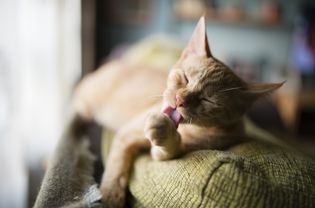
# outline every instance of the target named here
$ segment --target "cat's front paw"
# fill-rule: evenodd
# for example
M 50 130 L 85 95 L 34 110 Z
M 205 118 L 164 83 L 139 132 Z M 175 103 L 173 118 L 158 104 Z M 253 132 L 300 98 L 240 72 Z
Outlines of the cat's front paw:
M 177 131 L 176 127 L 173 122 L 168 116 L 163 113 L 156 113 L 158 114 L 153 114 L 149 116 L 146 122 L 144 130 L 145 136 L 148 140 L 149 139 L 152 145 L 151 150 L 151 155 L 154 160 L 166 160 L 171 159 L 179 155 L 180 149 L 180 144 L 181 142 L 179 133 Z
M 163 113 L 158 113 L 154 114 L 151 114 L 146 121 L 144 129 L 145 137 L 151 141 L 152 145 L 160 146 L 164 146 L 167 141 L 173 137 L 176 132 L 176 128 L 172 121 L 168 116 Z
M 123 208 L 125 204 L 125 189 L 118 183 L 113 182 L 111 183 L 102 184 L 101 190 L 102 194 L 102 201 L 106 208 Z

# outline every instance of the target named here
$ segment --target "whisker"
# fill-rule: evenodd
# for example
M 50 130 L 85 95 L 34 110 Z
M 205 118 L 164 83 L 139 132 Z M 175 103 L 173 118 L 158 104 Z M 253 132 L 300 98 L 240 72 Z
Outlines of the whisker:
M 151 96 L 147 98 L 151 100 L 152 99 L 160 99 L 164 97 L 163 95 L 153 95 L 155 96 Z
M 223 92 L 235 90 L 243 88 L 244 87 L 232 87 L 234 88 L 223 89 L 225 90 L 221 90 L 218 92 Z
M 156 95 L 149 96 L 154 98 L 155 97 L 163 97 L 163 93 L 162 95 L 158 94 Z
M 154 100 L 160 100 L 161 102 L 161 98 L 165 97 L 162 95 L 152 95 L 154 96 L 150 96 L 146 98 L 146 102 L 149 103 L 153 102 L 151 101 Z

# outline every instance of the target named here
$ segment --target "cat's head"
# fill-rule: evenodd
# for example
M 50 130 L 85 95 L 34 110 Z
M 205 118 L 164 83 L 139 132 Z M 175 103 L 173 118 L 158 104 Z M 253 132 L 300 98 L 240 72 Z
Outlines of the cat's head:
M 167 88 L 164 92 L 164 105 L 163 112 L 169 115 L 177 126 L 179 122 L 190 123 L 208 127 L 217 126 L 228 125 L 238 121 L 250 107 L 253 102 L 259 98 L 274 91 L 284 83 L 268 84 L 251 84 L 244 81 L 236 75 L 224 64 L 212 56 L 207 39 L 205 21 L 204 17 L 201 17 L 192 36 L 190 41 L 184 50 L 179 60 L 171 70 L 168 77 Z

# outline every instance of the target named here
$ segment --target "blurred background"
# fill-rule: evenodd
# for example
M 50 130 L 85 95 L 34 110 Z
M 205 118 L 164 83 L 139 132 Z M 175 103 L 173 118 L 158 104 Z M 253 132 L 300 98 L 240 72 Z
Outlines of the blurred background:
M 257 103 L 249 113 L 249 117 L 259 126 L 269 130 L 283 140 L 298 142 L 311 152 L 315 154 L 315 2 L 311 0 L 198 0 L 0 0 L 0 182 L 0 207 L 30 207 L 34 202 L 44 171 L 45 164 L 52 152 L 63 128 L 71 99 L 71 95 L 76 84 L 84 74 L 93 72 L 97 67 L 109 60 L 118 57 L 134 43 L 154 34 L 162 34 L 169 40 L 183 43 L 187 42 L 199 18 L 203 13 L 207 18 L 207 28 L 209 43 L 213 54 L 233 68 L 237 74 L 249 81 L 253 80 L 271 82 L 287 81 L 278 93 Z

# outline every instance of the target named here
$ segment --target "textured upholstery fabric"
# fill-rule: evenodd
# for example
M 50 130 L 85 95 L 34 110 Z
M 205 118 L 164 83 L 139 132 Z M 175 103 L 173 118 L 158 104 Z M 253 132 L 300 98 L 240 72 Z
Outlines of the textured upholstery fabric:
M 236 145 L 226 151 L 218 151 L 210 150 L 193 152 L 179 159 L 159 162 L 152 161 L 149 155 L 142 155 L 136 161 L 129 186 L 130 191 L 129 204 L 134 207 L 223 207 L 315 207 L 315 165 L 314 161 L 291 151 L 275 146 L 256 141 Z

